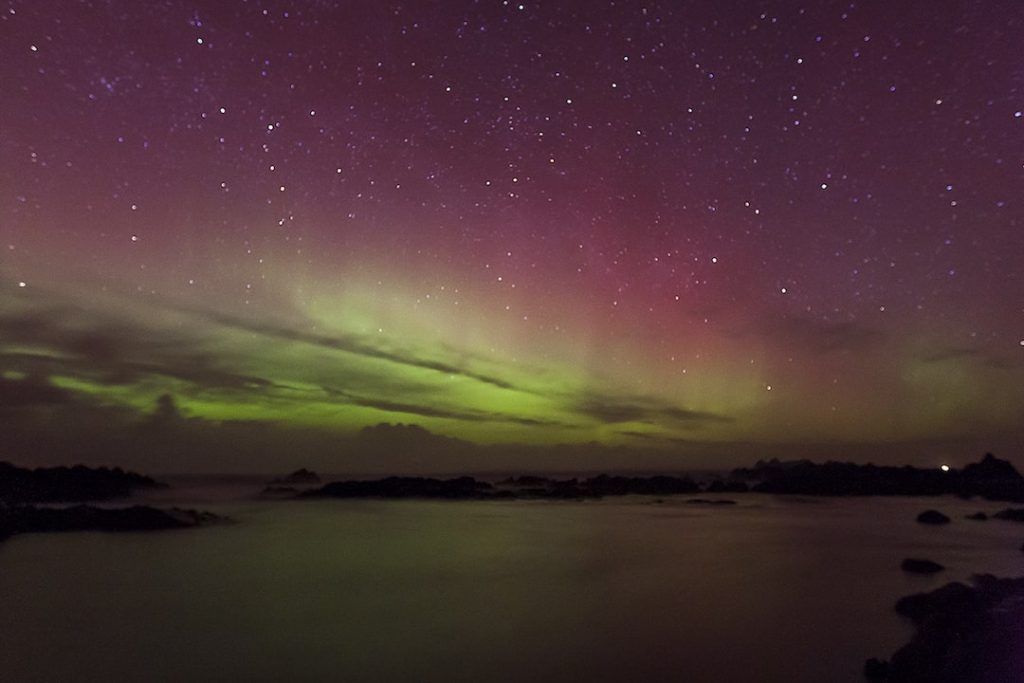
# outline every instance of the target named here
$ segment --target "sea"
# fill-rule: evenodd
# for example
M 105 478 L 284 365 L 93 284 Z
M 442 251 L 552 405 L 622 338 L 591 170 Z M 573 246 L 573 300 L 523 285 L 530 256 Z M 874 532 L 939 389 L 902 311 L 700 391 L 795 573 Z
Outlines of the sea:
M 0 681 L 91 681 L 673 681 L 815 683 L 861 681 L 866 657 L 887 657 L 910 638 L 913 627 L 892 610 L 897 598 L 982 574 L 1024 576 L 1024 524 L 963 519 L 969 512 L 994 512 L 1006 505 L 952 498 L 819 498 L 742 494 L 701 498 L 733 498 L 737 505 L 706 506 L 685 503 L 694 496 L 613 498 L 591 501 L 501 501 L 269 500 L 260 498 L 256 482 L 188 479 L 138 502 L 208 509 L 232 521 L 204 528 L 168 532 L 31 534 L 0 542 Z M 909 575 L 899 568 L 906 557 L 931 558 L 947 567 L 935 576 Z M 946 527 L 916 524 L 917 513 L 936 508 L 954 518 Z

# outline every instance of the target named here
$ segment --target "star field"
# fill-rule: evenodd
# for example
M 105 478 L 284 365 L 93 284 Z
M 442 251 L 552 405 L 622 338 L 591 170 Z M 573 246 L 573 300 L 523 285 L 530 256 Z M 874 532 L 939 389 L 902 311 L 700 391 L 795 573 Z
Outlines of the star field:
M 664 449 L 685 461 L 686 449 L 714 445 L 747 459 L 769 445 L 921 444 L 911 457 L 966 448 L 1022 446 L 1024 367 L 1024 65 L 1019 54 L 1024 12 L 1015 2 L 888 3 L 454 2 L 52 2 L 0 4 L 0 354 L 4 367 L 0 417 L 32 430 L 106 413 L 120 427 L 149 418 L 164 395 L 195 429 L 244 423 L 345 435 L 379 422 L 409 422 L 474 443 L 585 444 Z

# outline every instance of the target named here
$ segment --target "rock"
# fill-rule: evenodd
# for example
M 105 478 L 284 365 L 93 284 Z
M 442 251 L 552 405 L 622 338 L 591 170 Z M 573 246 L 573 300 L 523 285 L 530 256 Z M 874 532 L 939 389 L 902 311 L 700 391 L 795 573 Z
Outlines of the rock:
M 311 485 L 321 483 L 320 477 L 313 471 L 302 468 L 285 476 L 272 480 L 269 485 Z
M 0 461 L 0 501 L 16 504 L 28 503 L 77 502 L 104 500 L 126 497 L 141 489 L 165 488 L 167 486 L 145 476 L 117 468 L 91 468 L 83 466 L 43 468 L 32 469 L 22 468 Z
M 880 680 L 884 681 L 888 678 L 889 666 L 887 662 L 874 658 L 870 658 L 865 662 L 864 672 L 865 678 L 873 681 Z
M 745 493 L 749 491 L 749 485 L 742 481 L 731 480 L 727 481 L 716 479 L 709 483 L 704 490 L 707 493 Z
M 161 509 L 145 506 L 136 506 L 120 508 L 103 508 L 86 505 L 78 505 L 69 507 L 50 507 L 18 506 L 0 507 L 0 539 L 16 534 L 27 533 L 84 531 L 128 532 L 137 531 L 149 531 L 188 528 L 223 521 L 220 517 L 207 512 L 179 508 Z
M 910 683 L 989 683 L 1020 680 L 1020 635 L 1024 630 L 1024 578 L 1002 579 L 984 575 L 973 577 L 974 587 L 956 582 L 927 593 L 913 595 L 900 599 L 896 605 L 896 611 L 914 623 L 916 632 L 909 643 L 898 650 L 886 664 L 876 659 L 868 660 L 863 671 L 871 680 Z
M 734 470 L 731 475 L 732 479 L 758 482 L 752 488 L 759 492 L 792 495 L 847 496 L 884 495 L 955 495 L 963 497 L 982 496 L 991 500 L 1024 501 L 1024 479 L 1011 464 L 987 453 L 978 463 L 967 465 L 963 470 L 886 466 L 840 462 L 815 463 L 805 460 L 782 462 L 776 459 L 758 462 L 754 467 Z
M 688 504 L 713 505 L 735 505 L 737 504 L 735 500 L 723 499 L 714 499 L 695 498 L 684 501 Z
M 988 515 L 985 513 L 980 511 L 969 515 L 968 514 L 965 518 L 969 520 L 984 521 L 988 520 Z
M 659 496 L 699 492 L 700 488 L 691 478 L 660 475 L 647 477 L 610 476 L 602 474 L 591 478 L 558 480 L 528 476 L 503 480 L 497 489 L 489 483 L 466 477 L 445 480 L 419 477 L 391 477 L 375 480 L 356 480 L 332 482 L 322 487 L 304 492 L 302 496 L 353 498 L 373 497 L 380 498 L 505 499 L 545 499 L 568 500 L 630 495 L 642 495 Z
M 1018 522 L 1024 522 L 1024 509 L 1018 508 L 1008 508 L 998 512 L 993 515 L 994 518 L 1002 520 Z
M 950 518 L 944 514 L 938 511 L 929 509 L 919 514 L 916 519 L 920 524 L 937 525 L 941 525 L 950 523 Z
M 933 561 L 925 559 L 908 558 L 903 560 L 901 564 L 902 570 L 909 573 L 928 574 L 936 573 L 945 569 L 944 566 Z
M 501 482 L 502 484 L 523 487 L 539 487 L 546 486 L 550 480 L 544 477 L 531 475 L 523 475 L 525 476 L 511 477 Z
M 444 480 L 419 477 L 388 477 L 380 480 L 355 480 L 332 482 L 320 488 L 303 492 L 302 497 L 362 498 L 366 497 L 397 499 L 410 498 L 441 499 L 475 499 L 486 498 L 493 488 L 490 484 L 478 481 L 471 477 L 462 477 Z

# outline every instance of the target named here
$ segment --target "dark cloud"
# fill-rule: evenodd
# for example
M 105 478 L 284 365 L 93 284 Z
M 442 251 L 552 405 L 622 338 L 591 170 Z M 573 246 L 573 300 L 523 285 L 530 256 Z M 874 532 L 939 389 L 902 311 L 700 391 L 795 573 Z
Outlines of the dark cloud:
M 9 379 L 0 377 L 0 410 L 4 410 L 30 407 L 67 405 L 75 402 L 76 398 L 70 391 L 51 385 L 47 379 L 36 377 L 27 377 L 23 379 Z
M 125 385 L 135 383 L 148 376 L 162 376 L 180 380 L 202 389 L 230 389 L 258 391 L 277 387 L 272 381 L 256 376 L 236 373 L 219 368 L 212 355 L 188 349 L 196 343 L 178 339 L 173 345 L 152 337 L 152 333 L 142 328 L 122 328 L 115 332 L 101 330 L 67 333 L 59 327 L 35 328 L 33 336 L 14 339 L 4 334 L 3 319 L 0 319 L 0 344 L 18 343 L 60 354 L 14 351 L 0 352 L 0 360 L 5 368 L 49 375 L 63 374 L 83 378 L 104 385 Z M 131 340 L 129 345 L 121 340 Z
M 710 412 L 690 410 L 648 399 L 617 400 L 610 398 L 591 395 L 576 407 L 578 411 L 598 421 L 610 424 L 628 422 L 654 423 L 660 420 L 668 419 L 682 426 L 697 428 L 709 424 L 734 422 L 734 418 Z
M 322 387 L 329 395 L 340 399 L 345 403 L 378 409 L 383 411 L 438 418 L 477 422 L 501 422 L 532 426 L 549 426 L 572 427 L 574 426 L 555 421 L 525 418 L 499 413 L 483 411 L 460 410 L 360 396 L 349 392 L 327 387 Z
M 415 356 L 378 348 L 371 345 L 365 340 L 351 335 L 327 335 L 293 329 L 287 327 L 257 322 L 217 312 L 192 310 L 185 309 L 188 313 L 226 327 L 242 330 L 265 336 L 312 345 L 403 365 L 430 370 L 445 374 L 465 377 L 503 389 L 512 390 L 520 390 L 511 383 L 495 376 L 477 372 L 445 362 L 419 358 Z

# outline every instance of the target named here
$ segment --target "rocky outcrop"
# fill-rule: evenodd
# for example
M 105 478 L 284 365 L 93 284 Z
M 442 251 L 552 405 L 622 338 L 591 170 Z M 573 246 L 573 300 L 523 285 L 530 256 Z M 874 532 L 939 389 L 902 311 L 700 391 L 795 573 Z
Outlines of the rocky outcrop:
M 909 573 L 926 574 L 931 574 L 939 572 L 945 569 L 943 565 L 927 559 L 907 558 L 902 561 L 901 566 L 902 570 Z
M 884 495 L 929 496 L 951 494 L 963 497 L 980 496 L 993 500 L 1024 501 L 1024 479 L 1012 464 L 988 453 L 979 462 L 967 466 L 961 470 L 952 469 L 881 466 L 843 462 L 814 463 L 806 460 L 783 462 L 776 460 L 758 462 L 754 467 L 734 470 L 732 478 L 756 482 L 752 489 L 759 492 L 783 494 L 840 496 Z
M 494 489 L 489 483 L 478 481 L 471 477 L 461 477 L 447 480 L 419 477 L 388 477 L 383 479 L 373 480 L 353 480 L 328 483 L 322 487 L 304 492 L 301 496 L 308 497 L 354 498 L 382 498 L 393 499 L 414 498 L 460 500 L 465 499 L 478 499 L 490 497 Z
M 974 587 L 957 582 L 930 592 L 904 597 L 896 603 L 896 611 L 913 622 L 917 630 L 910 642 L 895 653 L 889 661 L 871 659 L 865 664 L 864 673 L 869 680 L 905 683 L 995 683 L 1021 680 L 1020 644 L 1024 626 L 1024 578 L 1002 579 L 988 575 L 974 576 Z
M 166 486 L 146 476 L 116 468 L 91 468 L 83 466 L 26 469 L 0 461 L 0 500 L 9 504 L 98 501 L 126 497 L 139 490 L 161 488 Z
M 632 477 L 599 475 L 584 479 L 575 478 L 562 480 L 530 476 L 504 480 L 496 486 L 467 476 L 446 480 L 418 477 L 391 477 L 375 480 L 354 480 L 333 482 L 301 494 L 306 497 L 363 498 L 369 497 L 384 498 L 494 499 L 557 499 L 566 500 L 631 495 L 670 495 L 700 492 L 700 487 L 690 478 L 661 475 L 648 477 Z
M 922 524 L 933 525 L 942 525 L 950 523 L 950 518 L 944 514 L 938 511 L 930 509 L 922 512 L 917 516 L 916 521 Z
M 145 506 L 136 506 L 120 508 L 104 508 L 87 505 L 79 505 L 68 507 L 40 507 L 28 506 L 0 506 L 0 540 L 16 534 L 31 533 L 85 531 L 126 532 L 190 528 L 223 520 L 208 512 L 175 508 L 161 509 Z
M 993 518 L 1002 520 L 1018 522 L 1024 522 L 1024 509 L 1018 508 L 1008 508 L 998 512 L 993 515 Z

